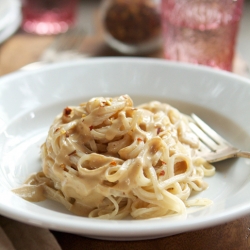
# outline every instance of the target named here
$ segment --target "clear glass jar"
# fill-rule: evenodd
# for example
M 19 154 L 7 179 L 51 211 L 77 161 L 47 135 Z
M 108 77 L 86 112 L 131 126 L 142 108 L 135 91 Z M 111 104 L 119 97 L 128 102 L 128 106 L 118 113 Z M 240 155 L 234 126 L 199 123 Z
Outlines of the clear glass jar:
M 145 54 L 157 49 L 161 44 L 162 40 L 161 29 L 160 0 L 104 0 L 101 5 L 102 11 L 102 19 L 105 35 L 106 42 L 114 49 L 124 54 L 133 55 Z

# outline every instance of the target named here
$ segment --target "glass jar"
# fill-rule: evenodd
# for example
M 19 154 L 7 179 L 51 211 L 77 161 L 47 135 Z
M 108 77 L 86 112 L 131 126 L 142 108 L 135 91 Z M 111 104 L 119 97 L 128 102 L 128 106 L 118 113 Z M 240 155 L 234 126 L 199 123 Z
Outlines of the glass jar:
M 106 42 L 114 49 L 122 53 L 132 55 L 146 54 L 160 47 L 162 41 L 161 30 L 160 0 L 104 0 L 102 4 L 102 19 L 105 37 Z

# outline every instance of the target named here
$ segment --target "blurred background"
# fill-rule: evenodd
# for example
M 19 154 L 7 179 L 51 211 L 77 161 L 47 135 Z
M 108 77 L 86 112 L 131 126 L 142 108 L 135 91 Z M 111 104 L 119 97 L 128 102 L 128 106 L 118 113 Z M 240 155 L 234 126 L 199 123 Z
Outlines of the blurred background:
M 176 53 L 180 53 L 181 49 L 177 48 L 175 52 L 176 38 L 173 34 L 162 29 L 162 20 L 163 4 L 164 0 L 147 0 L 137 9 L 133 7 L 136 1 L 141 2 L 144 0 L 78 0 L 65 0 L 66 4 L 71 3 L 71 7 L 66 7 L 77 10 L 73 17 L 65 12 L 63 18 L 68 19 L 69 22 L 66 27 L 60 28 L 47 29 L 41 26 L 36 30 L 29 20 L 39 17 L 39 12 L 35 12 L 37 7 L 46 8 L 40 4 L 41 0 L 21 0 L 4 1 L 12 4 L 12 10 L 8 12 L 9 19 L 12 14 L 12 20 L 8 25 L 9 34 L 4 33 L 4 27 L 0 28 L 0 75 L 2 75 L 13 72 L 27 65 L 41 61 L 50 62 L 81 58 L 105 56 L 136 56 L 145 57 L 164 58 L 168 60 L 166 49 L 164 54 L 164 46 L 170 48 L 166 45 L 171 37 L 172 46 L 170 52 Z M 231 43 L 235 52 L 232 62 L 232 68 L 228 70 L 248 77 L 248 66 L 250 63 L 250 32 L 249 28 L 250 20 L 250 0 L 245 0 L 242 9 L 242 15 L 239 21 L 239 28 L 234 36 L 236 40 Z M 215 35 L 210 35 L 211 39 L 206 37 L 206 41 L 210 48 L 214 48 L 216 43 L 221 43 L 214 40 Z M 64 42 L 66 36 L 71 41 L 67 41 L 69 45 L 64 45 L 59 48 L 58 41 L 60 36 L 61 42 Z M 46 7 L 51 8 L 52 1 L 57 3 L 65 1 L 51 0 L 47 2 Z M 6 6 L 0 5 L 0 12 L 7 15 Z M 14 16 L 14 12 L 18 7 L 14 9 L 14 5 L 19 7 L 20 13 Z M 203 48 L 202 53 L 206 52 L 218 54 L 216 50 L 213 52 Z M 183 29 L 181 35 L 186 35 L 188 29 Z M 75 53 L 60 53 L 64 50 L 74 52 Z M 176 60 L 189 60 L 179 56 Z M 212 66 L 214 62 L 205 62 L 203 63 Z M 224 68 L 218 64 L 213 67 Z M 200 46 L 199 40 L 196 47 Z M 163 35 L 163 31 L 168 34 Z M 61 37 L 63 32 L 64 38 Z M 43 0 L 43 4 L 47 1 Z M 125 1 L 127 5 L 123 5 Z M 134 32 L 126 32 L 129 30 Z M 225 36 L 224 40 L 228 40 Z M 183 55 L 187 57 L 190 55 Z

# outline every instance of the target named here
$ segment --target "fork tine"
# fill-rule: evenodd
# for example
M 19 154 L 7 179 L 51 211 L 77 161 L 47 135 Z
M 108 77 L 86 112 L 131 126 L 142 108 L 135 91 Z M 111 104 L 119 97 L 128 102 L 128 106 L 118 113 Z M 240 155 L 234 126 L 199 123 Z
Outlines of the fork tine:
M 250 152 L 240 150 L 240 149 L 233 146 L 229 143 L 204 122 L 197 116 L 195 114 L 191 114 L 191 116 L 186 116 L 186 117 L 189 122 L 188 124 L 193 133 L 197 135 L 200 141 L 200 147 L 198 150 L 198 154 L 209 162 L 211 163 L 216 162 L 235 157 L 239 157 L 248 158 L 250 159 Z
M 202 120 L 196 115 L 195 114 L 191 114 L 191 116 L 193 119 L 205 133 L 217 143 L 220 144 L 230 144 L 216 132 L 210 127 Z
M 211 149 L 201 141 L 200 140 L 200 145 L 199 150 L 202 154 L 207 153 L 207 154 L 211 152 Z
M 216 151 L 218 148 L 218 144 L 217 144 L 205 133 L 195 124 L 192 122 L 190 122 L 189 125 L 190 129 L 196 134 L 203 143 L 203 150 L 205 146 L 208 146 L 211 150 Z

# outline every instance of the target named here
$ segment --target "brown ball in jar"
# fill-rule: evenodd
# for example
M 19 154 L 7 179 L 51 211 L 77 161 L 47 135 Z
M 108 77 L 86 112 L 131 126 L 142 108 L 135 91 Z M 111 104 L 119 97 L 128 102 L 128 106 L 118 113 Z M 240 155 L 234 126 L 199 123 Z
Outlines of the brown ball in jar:
M 104 20 L 104 24 L 107 31 L 114 38 L 124 43 L 129 44 L 136 44 L 146 42 L 154 38 L 159 36 L 161 31 L 161 24 L 160 15 L 157 9 L 155 4 L 151 1 L 139 0 L 117 0 L 112 2 L 112 3 L 107 10 Z

